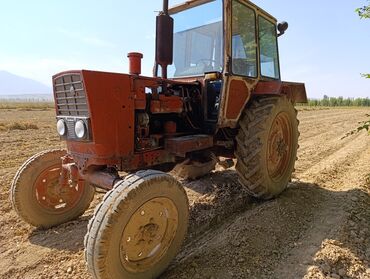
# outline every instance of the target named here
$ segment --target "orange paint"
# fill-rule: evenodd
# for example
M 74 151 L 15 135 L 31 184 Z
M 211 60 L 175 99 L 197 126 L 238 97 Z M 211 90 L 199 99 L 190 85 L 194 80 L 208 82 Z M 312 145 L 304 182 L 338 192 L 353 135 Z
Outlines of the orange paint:
M 130 52 L 132 53 L 128 53 L 127 57 L 129 58 L 129 73 L 132 75 L 140 75 L 141 73 L 141 59 L 143 58 L 143 54 L 135 52 Z
M 181 98 L 177 96 L 168 96 L 161 94 L 158 99 L 159 100 L 152 100 L 150 109 L 153 114 L 160 113 L 181 113 L 183 110 L 183 102 Z

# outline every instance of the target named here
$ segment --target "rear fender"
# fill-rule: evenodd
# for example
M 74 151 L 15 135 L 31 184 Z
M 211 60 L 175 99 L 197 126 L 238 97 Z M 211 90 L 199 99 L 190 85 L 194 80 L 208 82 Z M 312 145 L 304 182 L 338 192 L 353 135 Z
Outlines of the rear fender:
M 280 81 L 260 81 L 238 77 L 230 77 L 230 76 L 225 79 L 225 85 L 223 89 L 220 110 L 218 123 L 218 127 L 221 128 L 228 127 L 233 128 L 237 127 L 239 119 L 243 111 L 253 96 L 266 96 L 270 95 L 277 96 L 286 96 L 293 103 L 307 103 L 307 96 L 304 82 L 300 83 Z
M 305 87 L 304 83 L 289 82 L 283 81 L 263 81 L 258 83 L 255 89 L 252 94 L 252 95 L 256 96 L 261 95 L 285 95 L 290 100 L 294 103 L 307 103 L 307 96 Z

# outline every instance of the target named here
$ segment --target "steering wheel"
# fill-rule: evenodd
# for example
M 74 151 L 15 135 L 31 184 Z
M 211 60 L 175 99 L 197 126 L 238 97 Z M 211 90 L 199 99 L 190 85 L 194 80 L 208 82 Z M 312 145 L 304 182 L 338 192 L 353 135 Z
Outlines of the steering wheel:
M 197 66 L 202 64 L 203 65 L 207 67 L 213 67 L 212 64 L 212 63 L 216 63 L 216 60 L 212 59 L 203 58 L 205 59 L 201 59 L 196 62 L 196 64 Z

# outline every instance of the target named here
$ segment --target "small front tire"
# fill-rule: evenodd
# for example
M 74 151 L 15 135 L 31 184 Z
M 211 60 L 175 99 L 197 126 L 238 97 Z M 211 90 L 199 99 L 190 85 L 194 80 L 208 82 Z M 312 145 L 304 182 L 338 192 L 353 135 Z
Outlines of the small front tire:
M 93 219 L 90 220 L 85 238 L 85 255 L 89 271 L 95 279 L 117 279 L 121 278 L 132 279 L 157 278 L 167 267 L 179 250 L 186 235 L 188 224 L 188 212 L 189 208 L 187 196 L 181 184 L 169 175 L 158 171 L 148 170 L 127 176 L 123 181 L 117 183 L 113 189 L 107 193 L 102 202 L 96 209 Z
M 20 168 L 17 172 L 12 183 L 10 193 L 10 197 L 13 208 L 23 220 L 35 227 L 44 228 L 50 228 L 74 219 L 82 215 L 89 206 L 94 196 L 95 188 L 84 181 L 80 181 L 65 187 L 59 187 L 59 181 L 62 165 L 61 157 L 66 155 L 66 150 L 49 150 L 37 154 L 28 159 Z

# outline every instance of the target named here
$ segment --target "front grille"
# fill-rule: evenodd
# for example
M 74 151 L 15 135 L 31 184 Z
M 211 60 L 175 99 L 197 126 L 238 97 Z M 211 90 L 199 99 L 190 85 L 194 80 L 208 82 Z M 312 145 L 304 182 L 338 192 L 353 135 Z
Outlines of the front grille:
M 70 116 L 81 116 L 88 117 L 89 115 L 86 94 L 83 84 L 81 74 L 66 74 L 56 78 L 54 81 L 54 85 L 55 99 L 57 110 L 57 115 Z

